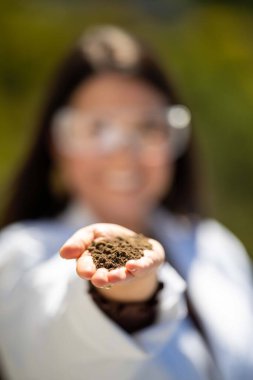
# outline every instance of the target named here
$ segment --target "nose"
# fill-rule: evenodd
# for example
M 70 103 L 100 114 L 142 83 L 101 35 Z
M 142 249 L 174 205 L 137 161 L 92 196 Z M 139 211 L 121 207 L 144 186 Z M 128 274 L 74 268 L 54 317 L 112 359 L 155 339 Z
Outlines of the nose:
M 106 154 L 112 154 L 116 152 L 124 150 L 131 151 L 131 153 L 136 153 L 138 150 L 138 141 L 137 136 L 133 136 L 135 135 L 131 132 L 129 131 L 124 131 L 119 128 L 117 128 L 103 136 L 103 153 Z

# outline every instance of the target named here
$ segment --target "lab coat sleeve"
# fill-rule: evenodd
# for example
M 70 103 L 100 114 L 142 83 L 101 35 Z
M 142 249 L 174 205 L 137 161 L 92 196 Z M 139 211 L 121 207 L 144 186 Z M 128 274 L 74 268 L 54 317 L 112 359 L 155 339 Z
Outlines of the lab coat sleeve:
M 196 244 L 198 254 L 198 258 L 192 267 L 189 279 L 188 287 L 191 297 L 200 316 L 220 367 L 223 371 L 225 379 L 251 379 L 253 366 L 252 342 L 253 336 L 253 297 L 252 268 L 250 260 L 243 246 L 233 234 L 216 221 L 208 220 L 201 224 L 198 231 Z
M 30 380 L 59 379 L 63 380 L 73 378 L 77 380 L 83 378 L 84 368 L 86 378 L 98 378 L 108 370 L 111 375 L 110 359 L 114 364 L 113 373 L 118 376 L 123 373 L 133 374 L 139 362 L 143 361 L 148 356 L 144 346 L 139 346 L 135 339 L 127 334 L 101 312 L 98 307 L 94 304 L 87 291 L 87 283 L 79 278 L 75 272 L 75 261 L 62 260 L 57 253 L 50 258 L 45 260 L 45 254 L 43 244 L 33 237 L 31 233 L 17 226 L 12 226 L 0 235 L 0 350 L 3 363 L 11 380 Z M 176 304 L 181 302 L 182 292 L 181 288 L 172 292 L 173 298 L 170 303 L 166 299 L 165 312 L 160 319 L 167 319 L 169 325 L 182 316 L 177 310 Z M 173 283 L 173 277 L 175 273 L 168 270 L 169 286 Z M 161 272 L 161 281 L 166 275 L 166 266 Z M 99 360 L 99 367 L 96 366 Z
M 238 238 L 225 227 L 217 221 L 209 219 L 201 223 L 198 229 L 197 240 L 197 246 L 200 257 L 202 259 L 201 255 L 203 255 L 203 259 L 213 265 L 232 281 L 238 284 L 238 286 L 248 288 L 252 290 L 253 288 L 252 263 L 247 252 L 246 252 L 245 248 Z

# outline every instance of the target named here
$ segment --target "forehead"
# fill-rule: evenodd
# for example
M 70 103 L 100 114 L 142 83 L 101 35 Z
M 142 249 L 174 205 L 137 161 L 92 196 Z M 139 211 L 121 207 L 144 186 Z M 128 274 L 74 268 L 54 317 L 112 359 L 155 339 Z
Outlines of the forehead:
M 166 103 L 165 98 L 160 92 L 151 85 L 143 80 L 128 76 L 123 74 L 113 73 L 106 73 L 95 76 L 84 82 L 74 91 L 70 100 L 70 104 L 75 107 L 89 110 L 102 109 L 122 108 L 141 107 L 150 107 L 158 105 L 163 105 Z

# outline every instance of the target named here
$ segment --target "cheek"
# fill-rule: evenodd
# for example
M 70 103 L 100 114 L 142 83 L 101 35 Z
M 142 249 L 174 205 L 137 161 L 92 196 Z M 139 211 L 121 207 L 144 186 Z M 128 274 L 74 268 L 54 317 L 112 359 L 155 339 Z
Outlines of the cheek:
M 156 156 L 156 159 L 153 160 L 153 164 L 146 168 L 147 172 L 147 176 L 149 177 L 150 188 L 152 188 L 160 195 L 164 195 L 170 189 L 174 175 L 174 168 L 172 156 L 171 149 L 167 147 L 165 151 L 160 156 Z
M 168 163 L 165 165 L 163 165 L 147 169 L 147 175 L 149 184 L 147 187 L 147 191 L 151 192 L 155 195 L 153 196 L 161 197 L 170 189 L 173 177 L 173 165 Z
M 63 180 L 65 185 L 67 189 L 73 196 L 83 194 L 84 190 L 96 185 L 96 179 L 99 175 L 99 171 L 101 167 L 101 164 L 96 162 L 96 161 L 89 158 L 77 158 L 79 157 L 72 158 L 68 157 L 64 157 L 61 162 L 61 168 Z

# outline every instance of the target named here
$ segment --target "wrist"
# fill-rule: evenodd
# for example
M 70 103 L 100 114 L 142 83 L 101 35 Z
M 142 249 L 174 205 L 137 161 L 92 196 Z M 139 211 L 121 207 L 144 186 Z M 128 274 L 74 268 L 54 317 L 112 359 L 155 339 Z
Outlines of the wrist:
M 97 288 L 97 291 L 101 294 L 107 299 L 122 302 L 139 302 L 144 301 L 150 298 L 157 289 L 158 281 L 156 273 L 152 273 L 145 276 L 141 277 L 134 278 L 133 280 L 127 282 L 114 284 L 110 289 L 101 288 Z

